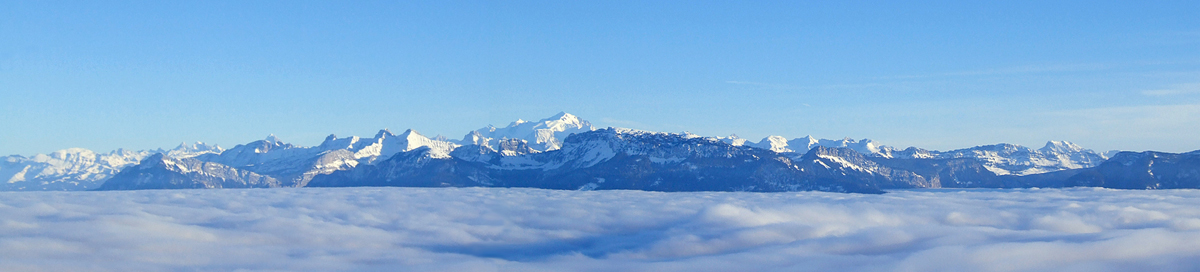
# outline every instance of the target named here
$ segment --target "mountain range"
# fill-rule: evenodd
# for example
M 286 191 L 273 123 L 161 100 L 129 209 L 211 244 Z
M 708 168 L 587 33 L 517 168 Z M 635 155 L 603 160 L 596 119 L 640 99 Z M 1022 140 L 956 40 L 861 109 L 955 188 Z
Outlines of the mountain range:
M 561 113 L 535 122 L 518 120 L 502 128 L 490 126 L 467 133 L 461 140 L 428 137 L 409 129 L 398 135 L 383 129 L 371 138 L 329 136 L 318 146 L 304 147 L 286 143 L 274 136 L 227 149 L 198 143 L 168 150 L 138 151 L 119 150 L 104 154 L 76 148 L 31 157 L 9 156 L 0 164 L 0 179 L 7 178 L 0 190 L 121 190 L 130 189 L 391 186 L 426 187 L 524 187 L 579 190 L 625 189 L 663 191 L 818 191 L 877 193 L 890 189 L 923 188 L 999 188 L 1093 186 L 1133 189 L 1200 188 L 1200 151 L 1178 154 L 1155 152 L 1098 153 L 1064 141 L 1051 141 L 1039 150 L 1012 144 L 987 145 L 948 151 L 935 151 L 912 147 L 899 149 L 869 140 L 766 137 L 755 143 L 735 136 L 705 137 L 689 133 L 653 132 L 619 128 L 598 128 L 573 114 Z
M 28 157 L 13 155 L 4 157 L 0 164 L 0 191 L 56 191 L 85 190 L 97 188 L 105 181 L 128 166 L 136 165 L 147 157 L 156 154 L 163 154 L 175 158 L 189 158 L 204 154 L 218 154 L 224 151 L 221 147 L 198 142 L 190 145 L 182 143 L 176 148 L 168 150 L 163 149 L 134 151 L 120 149 L 106 153 L 99 153 L 81 148 L 70 148 L 46 154 L 39 154 Z

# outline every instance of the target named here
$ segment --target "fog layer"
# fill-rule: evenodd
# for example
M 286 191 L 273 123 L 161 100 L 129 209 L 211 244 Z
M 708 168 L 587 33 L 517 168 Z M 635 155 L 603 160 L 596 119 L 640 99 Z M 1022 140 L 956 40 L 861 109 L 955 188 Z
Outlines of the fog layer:
M 160 190 L 100 192 L 0 192 L 0 271 L 168 271 L 251 270 L 386 271 L 827 271 L 831 270 L 886 271 L 1200 271 L 1200 190 L 1131 191 L 1100 189 L 952 190 L 895 191 L 880 196 L 813 192 L 789 193 L 670 193 L 631 191 L 571 191 L 489 188 L 305 188 L 230 190 Z

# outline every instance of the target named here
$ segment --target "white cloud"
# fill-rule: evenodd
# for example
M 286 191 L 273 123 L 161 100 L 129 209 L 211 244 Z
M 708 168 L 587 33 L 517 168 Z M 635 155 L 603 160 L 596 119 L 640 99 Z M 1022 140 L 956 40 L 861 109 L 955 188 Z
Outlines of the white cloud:
M 632 191 L 597 191 L 591 192 L 489 188 L 336 188 L 332 189 L 167 190 L 112 192 L 0 192 L 0 270 L 151 271 L 165 270 L 472 271 L 883 271 L 1192 271 L 1200 268 L 1193 260 L 1200 252 L 1200 190 L 1127 191 L 1102 189 L 956 190 L 899 191 L 881 195 L 814 193 L 667 193 Z

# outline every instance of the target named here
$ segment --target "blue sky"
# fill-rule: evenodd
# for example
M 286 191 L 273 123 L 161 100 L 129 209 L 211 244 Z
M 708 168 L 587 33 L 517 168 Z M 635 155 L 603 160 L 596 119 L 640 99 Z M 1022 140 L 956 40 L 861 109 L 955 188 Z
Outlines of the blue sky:
M 656 1 L 536 2 L 378 2 L 234 1 L 54 2 L 0 1 L 0 154 L 35 154 L 76 146 L 95 150 L 169 148 L 183 141 L 204 141 L 228 147 L 274 134 L 289 142 L 313 146 L 329 134 L 370 136 L 380 128 L 459 138 L 468 131 L 490 124 L 502 126 L 516 119 L 541 119 L 565 110 L 600 125 L 716 136 L 734 134 L 757 140 L 767 135 L 870 138 L 889 145 L 943 150 L 1004 142 L 1039 147 L 1048 140 L 1070 140 L 1091 149 L 1186 151 L 1200 149 L 1200 11 L 1200 2 L 1005 1 L 997 3 L 923 2 L 852 2 L 844 3 Z

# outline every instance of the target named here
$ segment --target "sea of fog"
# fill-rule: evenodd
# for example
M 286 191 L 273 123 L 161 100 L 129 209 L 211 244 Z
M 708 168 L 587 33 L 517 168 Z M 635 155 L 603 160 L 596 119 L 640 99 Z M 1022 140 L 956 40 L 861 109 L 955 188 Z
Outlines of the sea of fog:
M 240 270 L 391 271 L 1026 271 L 1198 271 L 1200 265 L 1200 190 L 1137 191 L 1100 189 L 936 190 L 895 191 L 880 195 L 803 192 L 790 193 L 593 191 L 486 188 L 304 188 L 288 189 L 158 190 L 101 192 L 0 192 L 0 271 L 215 271 Z

